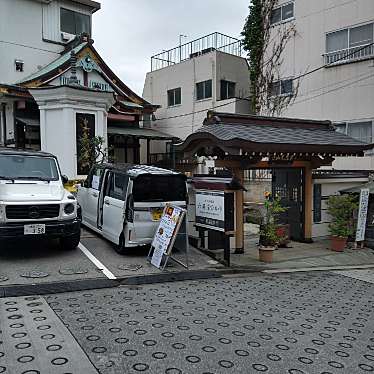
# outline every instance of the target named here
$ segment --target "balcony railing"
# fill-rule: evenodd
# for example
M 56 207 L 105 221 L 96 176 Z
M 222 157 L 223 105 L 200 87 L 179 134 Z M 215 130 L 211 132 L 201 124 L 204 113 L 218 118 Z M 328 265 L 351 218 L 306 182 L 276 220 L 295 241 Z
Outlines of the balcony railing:
M 335 64 L 344 63 L 356 60 L 364 59 L 369 57 L 374 56 L 374 47 L 373 42 L 369 44 L 345 49 L 324 54 L 325 64 L 329 65 L 330 64 Z

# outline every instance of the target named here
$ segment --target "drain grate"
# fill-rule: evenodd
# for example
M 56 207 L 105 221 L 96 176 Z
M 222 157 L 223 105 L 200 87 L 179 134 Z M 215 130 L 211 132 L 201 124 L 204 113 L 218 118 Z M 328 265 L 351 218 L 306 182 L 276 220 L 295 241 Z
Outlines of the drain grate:
M 87 269 L 79 268 L 61 268 L 60 270 L 59 268 L 59 273 L 63 275 L 76 275 L 89 273 Z
M 37 278 L 44 278 L 49 276 L 49 273 L 43 272 L 44 271 L 31 270 L 33 271 L 28 271 L 20 274 L 21 277 L 28 278 L 32 278 L 30 279 Z
M 128 271 L 134 271 L 134 272 L 139 270 L 144 266 L 140 264 L 121 264 L 123 265 L 118 265 L 117 268 L 121 270 Z
M 18 298 L 5 298 L 0 300 L 0 319 L 2 323 L 0 333 L 0 373 L 52 373 L 56 372 L 71 373 L 75 372 L 93 374 L 97 372 L 71 334 L 50 308 L 43 298 L 36 296 Z

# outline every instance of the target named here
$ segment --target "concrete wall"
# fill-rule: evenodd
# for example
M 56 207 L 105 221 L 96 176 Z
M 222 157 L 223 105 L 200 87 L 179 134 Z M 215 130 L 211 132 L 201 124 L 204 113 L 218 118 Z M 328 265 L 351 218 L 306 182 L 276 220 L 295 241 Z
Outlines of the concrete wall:
M 36 72 L 41 68 L 55 60 L 60 56 L 59 54 L 64 48 L 64 46 L 56 43 L 62 43 L 60 28 L 60 14 L 59 10 L 61 6 L 84 13 L 90 14 L 89 9 L 70 0 L 54 0 L 49 4 L 43 4 L 37 1 L 23 0 L 0 0 L 0 33 L 1 37 L 0 46 L 0 83 L 12 84 Z M 14 63 L 16 59 L 24 61 L 24 72 L 16 72 Z
M 373 59 L 359 62 L 352 62 L 322 69 L 301 79 L 299 92 L 295 102 L 281 114 L 285 116 L 327 120 L 342 122 L 373 121 L 373 136 L 374 134 L 374 66 Z M 324 59 L 322 55 L 325 53 L 326 33 L 344 28 L 374 21 L 374 0 L 349 1 L 335 0 L 298 0 L 294 2 L 295 8 L 295 22 L 297 34 L 288 44 L 284 53 L 284 62 L 281 67 L 281 77 L 295 77 L 324 65 Z M 278 33 L 280 28 L 288 26 L 286 22 L 284 25 L 276 25 L 273 29 L 273 37 Z M 349 168 L 344 163 L 337 161 L 333 166 L 345 169 Z M 355 168 L 361 168 L 360 163 L 356 163 Z M 281 0 L 280 4 L 290 2 L 285 0 Z
M 245 59 L 226 53 L 214 51 L 159 70 L 147 73 L 143 91 L 143 98 L 162 107 L 155 112 L 157 120 L 153 122 L 152 127 L 159 130 L 183 139 L 199 128 L 206 117 L 207 110 L 219 105 L 228 104 L 216 109 L 236 113 L 249 113 L 249 105 L 247 101 L 239 101 L 233 104 L 233 99 L 220 101 L 220 79 L 236 82 L 236 96 L 249 96 L 249 76 L 247 63 Z M 199 82 L 212 79 L 212 98 L 196 101 L 195 85 Z M 181 86 L 182 99 L 180 105 L 168 107 L 167 96 L 167 91 Z M 194 113 L 182 117 L 168 118 L 188 113 Z

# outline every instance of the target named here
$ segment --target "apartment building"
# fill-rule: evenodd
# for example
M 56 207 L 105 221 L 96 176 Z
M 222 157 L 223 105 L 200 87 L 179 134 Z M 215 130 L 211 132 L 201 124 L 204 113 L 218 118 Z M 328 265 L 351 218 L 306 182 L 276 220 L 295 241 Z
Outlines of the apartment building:
M 208 110 L 214 108 L 231 113 L 249 113 L 249 105 L 248 101 L 250 84 L 247 60 L 242 57 L 241 40 L 216 32 L 192 41 L 162 52 L 152 57 L 152 69 L 146 76 L 143 92 L 143 98 L 159 106 L 152 123 L 153 128 L 174 136 L 180 139 L 184 139 L 201 126 Z

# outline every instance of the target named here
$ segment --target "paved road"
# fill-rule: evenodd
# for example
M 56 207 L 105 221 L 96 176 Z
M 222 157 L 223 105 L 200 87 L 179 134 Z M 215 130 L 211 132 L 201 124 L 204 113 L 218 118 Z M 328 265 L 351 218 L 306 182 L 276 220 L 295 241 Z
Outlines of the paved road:
M 330 272 L 318 272 L 265 275 L 260 274 L 237 278 L 169 283 L 50 295 L 45 298 L 50 307 L 65 324 L 64 341 L 68 346 L 76 340 L 98 371 L 103 374 L 136 373 L 172 374 L 187 373 L 199 374 L 244 373 L 287 373 L 292 374 L 313 373 L 365 373 L 374 371 L 374 283 L 374 271 L 365 271 L 366 281 L 353 278 L 358 276 L 357 272 L 342 275 Z M 15 322 L 12 315 L 21 315 L 17 321 L 26 324 L 17 332 L 25 332 L 22 342 L 32 344 L 24 350 L 14 351 L 15 338 L 5 334 L 4 326 L 0 339 L 3 343 L 5 355 L 0 356 L 0 367 L 7 368 L 21 356 L 40 356 L 38 324 L 31 325 L 26 319 L 30 311 L 25 307 L 20 311 L 4 311 L 0 321 L 8 325 Z M 82 371 L 65 367 L 70 361 L 69 352 L 60 351 L 48 356 L 52 359 L 60 358 L 59 364 L 41 370 L 29 363 L 28 370 L 38 370 L 42 373 L 81 373 Z M 2 369 L 6 373 L 38 373 L 38 371 L 24 371 L 25 364 L 19 363 L 16 370 Z M 64 344 L 54 342 L 63 335 L 53 333 L 50 342 L 53 347 Z M 56 320 L 49 323 L 45 320 L 37 322 L 56 330 Z M 49 316 L 46 305 L 37 317 Z M 22 306 L 25 299 L 12 299 Z M 81 358 L 82 352 L 77 350 L 76 356 Z

